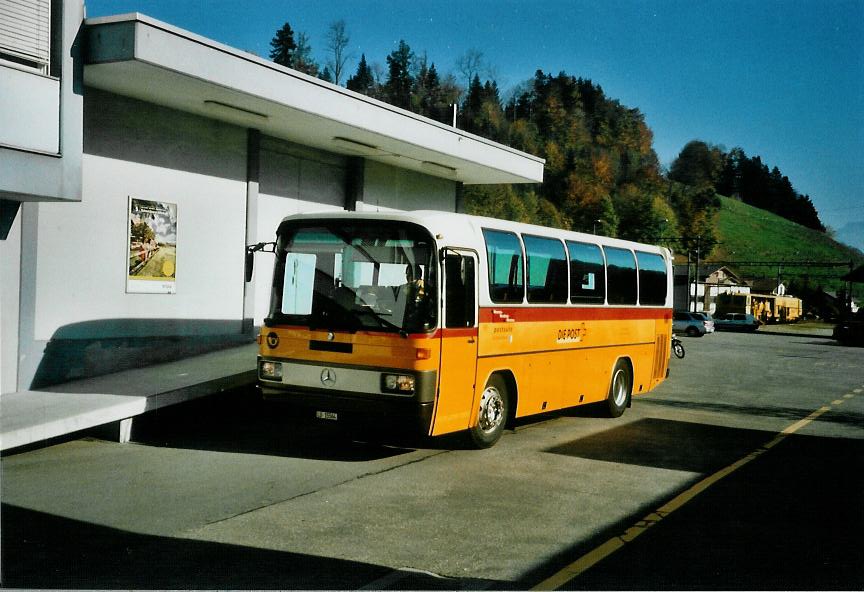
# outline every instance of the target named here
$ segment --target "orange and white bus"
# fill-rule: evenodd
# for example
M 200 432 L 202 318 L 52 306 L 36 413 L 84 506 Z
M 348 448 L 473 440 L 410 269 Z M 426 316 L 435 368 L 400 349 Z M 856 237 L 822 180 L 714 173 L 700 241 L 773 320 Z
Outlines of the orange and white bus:
M 499 439 L 506 424 L 516 418 L 589 403 L 601 403 L 612 417 L 622 415 L 632 396 L 649 392 L 667 377 L 672 317 L 671 255 L 666 248 L 556 229 L 454 213 L 417 211 L 378 213 L 342 212 L 294 215 L 284 219 L 278 228 L 271 308 L 259 335 L 258 382 L 264 398 L 288 400 L 313 409 L 318 418 L 406 422 L 421 433 L 433 436 L 467 430 L 474 445 L 488 448 Z

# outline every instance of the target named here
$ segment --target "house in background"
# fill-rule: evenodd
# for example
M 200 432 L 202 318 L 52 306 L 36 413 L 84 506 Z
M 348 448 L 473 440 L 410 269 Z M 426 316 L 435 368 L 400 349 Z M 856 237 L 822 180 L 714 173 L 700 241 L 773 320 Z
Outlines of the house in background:
M 674 306 L 676 310 L 688 310 L 698 312 L 709 312 L 713 314 L 716 310 L 716 300 L 719 294 L 749 294 L 752 287 L 734 270 L 727 266 L 723 266 L 715 269 L 702 279 L 695 280 L 690 276 L 692 268 L 686 265 L 676 265 L 674 269 Z

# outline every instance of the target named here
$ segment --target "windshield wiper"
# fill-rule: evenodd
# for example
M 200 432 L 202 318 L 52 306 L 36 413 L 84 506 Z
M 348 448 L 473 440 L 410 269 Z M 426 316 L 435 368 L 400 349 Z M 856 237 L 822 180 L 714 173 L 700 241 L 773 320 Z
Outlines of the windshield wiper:
M 401 337 L 407 337 L 407 331 L 389 320 L 383 318 L 372 310 L 371 308 L 363 307 L 352 311 L 367 318 L 371 318 L 375 320 L 380 328 L 386 328 L 397 331 Z

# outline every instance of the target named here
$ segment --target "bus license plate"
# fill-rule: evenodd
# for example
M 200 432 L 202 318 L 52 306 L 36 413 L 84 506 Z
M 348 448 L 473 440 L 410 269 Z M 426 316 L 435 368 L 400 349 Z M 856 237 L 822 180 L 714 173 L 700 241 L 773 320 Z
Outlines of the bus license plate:
M 316 417 L 319 419 L 330 420 L 334 421 L 338 420 L 338 414 L 334 412 L 316 411 Z

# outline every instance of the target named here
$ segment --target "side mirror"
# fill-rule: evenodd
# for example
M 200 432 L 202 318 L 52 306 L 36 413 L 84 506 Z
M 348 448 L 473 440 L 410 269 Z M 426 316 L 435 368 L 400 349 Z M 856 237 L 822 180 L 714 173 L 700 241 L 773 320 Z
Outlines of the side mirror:
M 250 250 L 247 250 L 245 256 L 245 282 L 249 282 L 252 280 L 254 268 L 254 251 Z
M 254 254 L 259 251 L 275 253 L 276 242 L 261 242 L 259 243 L 246 246 L 245 259 L 245 280 L 247 283 L 252 280 L 254 268 Z

